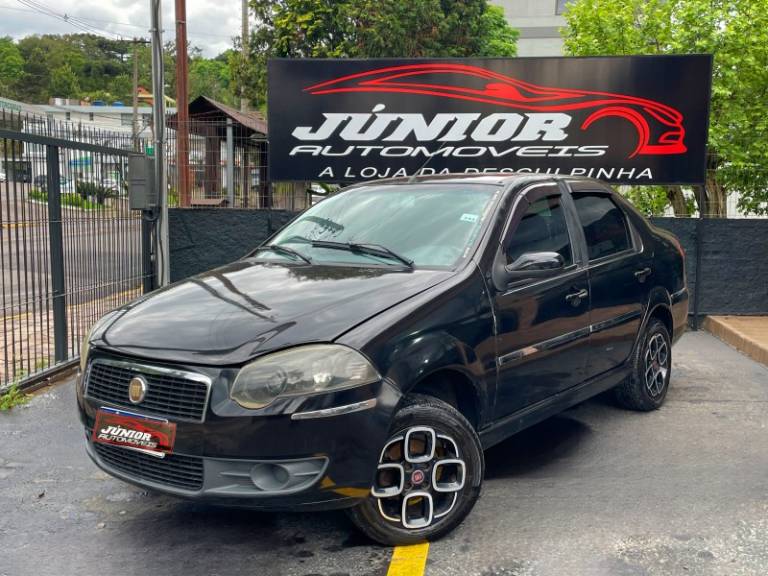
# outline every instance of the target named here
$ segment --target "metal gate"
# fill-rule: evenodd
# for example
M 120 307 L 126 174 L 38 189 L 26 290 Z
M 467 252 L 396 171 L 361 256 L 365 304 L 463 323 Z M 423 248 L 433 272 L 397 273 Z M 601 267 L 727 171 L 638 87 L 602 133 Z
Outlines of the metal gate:
M 146 285 L 151 286 L 151 267 L 143 249 L 149 245 L 150 224 L 128 208 L 126 173 L 129 155 L 141 148 L 129 133 L 111 132 L 24 114 L 4 112 L 0 118 L 0 321 L 0 391 L 16 383 L 22 385 L 35 381 L 78 360 L 81 341 L 92 323 L 108 311 L 139 296 Z

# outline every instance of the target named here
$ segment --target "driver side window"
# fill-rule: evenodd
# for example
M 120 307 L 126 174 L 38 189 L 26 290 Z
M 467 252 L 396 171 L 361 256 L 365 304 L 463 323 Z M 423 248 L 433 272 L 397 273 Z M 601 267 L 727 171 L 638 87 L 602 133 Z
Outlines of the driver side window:
M 538 198 L 529 205 L 521 219 L 508 239 L 505 249 L 506 263 L 511 264 L 523 254 L 533 252 L 556 252 L 563 258 L 565 268 L 573 264 L 573 256 L 564 207 L 562 205 L 560 192 L 553 187 L 553 193 Z

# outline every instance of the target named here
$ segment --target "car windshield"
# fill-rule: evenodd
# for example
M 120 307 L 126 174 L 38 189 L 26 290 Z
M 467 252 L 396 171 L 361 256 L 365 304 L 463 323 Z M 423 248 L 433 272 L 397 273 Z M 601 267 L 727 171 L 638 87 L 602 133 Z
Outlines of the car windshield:
M 453 267 L 463 258 L 468 256 L 477 239 L 492 201 L 501 188 L 494 185 L 480 184 L 398 184 L 394 185 L 369 186 L 349 190 L 327 198 L 308 210 L 279 233 L 269 244 L 290 248 L 314 262 L 370 263 L 397 266 L 410 262 L 418 267 Z M 294 260 L 300 258 L 285 251 L 265 249 L 259 251 L 259 257 Z

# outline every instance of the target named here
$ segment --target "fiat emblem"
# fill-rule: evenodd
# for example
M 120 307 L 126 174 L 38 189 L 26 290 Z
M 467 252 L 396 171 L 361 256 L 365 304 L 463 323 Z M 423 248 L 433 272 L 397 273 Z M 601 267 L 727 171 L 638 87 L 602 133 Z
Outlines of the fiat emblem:
M 130 380 L 128 388 L 128 396 L 130 401 L 134 404 L 139 404 L 145 399 L 148 389 L 148 382 L 141 376 L 137 375 Z

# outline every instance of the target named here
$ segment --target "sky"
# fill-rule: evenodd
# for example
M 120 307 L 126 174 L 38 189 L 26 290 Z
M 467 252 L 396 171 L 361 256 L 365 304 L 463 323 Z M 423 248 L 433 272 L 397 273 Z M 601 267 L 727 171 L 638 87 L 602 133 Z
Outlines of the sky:
M 112 38 L 141 36 L 148 38 L 150 15 L 149 8 L 150 0 L 0 0 L 0 37 L 9 36 L 17 39 L 32 34 L 59 34 L 84 32 L 78 25 L 95 28 L 94 32 Z M 201 49 L 206 57 L 213 57 L 232 46 L 232 36 L 240 36 L 241 0 L 187 0 L 188 41 Z M 174 40 L 175 33 L 174 0 L 161 0 L 163 8 L 163 41 Z M 78 20 L 63 21 L 70 16 Z

